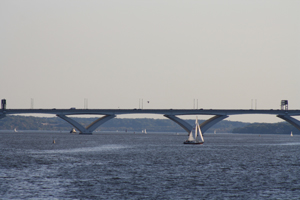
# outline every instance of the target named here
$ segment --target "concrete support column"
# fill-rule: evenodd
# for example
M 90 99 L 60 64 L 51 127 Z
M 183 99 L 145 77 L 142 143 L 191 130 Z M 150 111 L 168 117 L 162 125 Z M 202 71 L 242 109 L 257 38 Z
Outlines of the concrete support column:
M 221 121 L 229 116 L 226 115 L 217 115 L 205 121 L 201 124 L 200 125 L 200 126 L 202 133 L 206 132 L 208 129 L 220 121 Z
M 115 115 L 106 115 L 96 120 L 88 126 L 86 128 L 89 132 L 93 132 L 95 130 L 101 125 L 111 119 L 115 118 L 117 116 Z
M 80 131 L 80 134 L 92 134 L 92 132 L 90 132 L 83 126 L 74 120 L 70 118 L 65 115 L 58 114 L 57 117 L 59 117 L 64 120 L 71 124 L 73 126 Z
M 288 115 L 278 115 L 276 116 L 286 121 L 294 126 L 298 129 L 300 130 L 300 121 L 299 121 L 296 119 Z
M 80 134 L 92 134 L 92 132 L 98 128 L 101 125 L 107 121 L 117 116 L 115 115 L 106 115 L 96 120 L 88 126 L 86 128 L 80 124 L 76 121 L 70 118 L 65 115 L 58 114 L 57 116 L 71 124 L 73 126 L 80 131 Z
M 191 132 L 193 128 L 190 124 L 183 120 L 179 118 L 174 115 L 163 115 L 173 121 L 179 125 L 185 130 L 189 133 Z

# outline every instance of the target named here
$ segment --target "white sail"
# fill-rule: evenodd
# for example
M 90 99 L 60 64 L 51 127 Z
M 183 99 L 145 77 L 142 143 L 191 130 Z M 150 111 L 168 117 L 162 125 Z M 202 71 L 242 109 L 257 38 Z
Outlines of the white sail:
M 293 136 L 293 133 L 291 131 L 291 136 Z
M 192 131 L 189 133 L 189 136 L 188 141 L 194 141 L 195 140 L 193 136 Z
M 204 140 L 200 127 L 200 125 L 198 125 L 199 130 L 199 134 L 201 138 L 202 142 L 204 142 Z
M 195 125 L 196 123 L 195 132 L 195 140 L 198 141 L 199 141 L 197 137 L 198 136 L 198 132 L 199 132 L 199 136 L 200 136 L 202 142 L 204 142 L 203 136 L 201 131 L 200 126 L 198 122 L 198 117 L 196 117 L 196 121 Z

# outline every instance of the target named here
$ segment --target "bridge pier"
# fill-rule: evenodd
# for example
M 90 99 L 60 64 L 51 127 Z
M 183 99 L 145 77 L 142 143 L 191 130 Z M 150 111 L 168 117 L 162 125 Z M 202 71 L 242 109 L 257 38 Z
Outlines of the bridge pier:
M 206 132 L 208 129 L 217 123 L 228 117 L 227 115 L 217 115 L 207 120 L 200 124 L 200 126 L 202 133 Z M 193 130 L 193 126 L 192 126 L 184 120 L 183 120 L 179 118 L 174 115 L 163 115 L 173 121 L 179 125 L 185 130 L 189 133 Z
M 300 121 L 299 121 L 296 119 L 288 115 L 278 115 L 276 116 L 286 121 L 294 126 L 298 129 L 300 130 Z
M 217 123 L 228 117 L 227 115 L 217 115 L 207 120 L 200 124 L 200 126 L 202 133 L 206 132 L 208 129 Z
M 164 116 L 173 121 L 179 125 L 185 130 L 189 133 L 192 131 L 193 127 L 193 126 L 190 125 L 190 124 L 183 120 L 179 118 L 174 115 L 164 115 Z
M 86 127 L 86 128 L 80 124 L 76 121 L 70 118 L 65 115 L 59 114 L 55 115 L 58 117 L 59 117 L 64 120 L 71 124 L 73 126 L 80 131 L 80 134 L 84 134 L 89 135 L 101 125 L 107 121 L 117 116 L 115 115 L 106 115 L 96 120 Z

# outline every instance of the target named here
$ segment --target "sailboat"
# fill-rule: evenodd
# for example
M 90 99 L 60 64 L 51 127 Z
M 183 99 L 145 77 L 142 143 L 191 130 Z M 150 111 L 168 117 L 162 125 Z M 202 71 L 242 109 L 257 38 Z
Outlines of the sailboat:
M 76 133 L 76 129 L 74 128 L 73 127 L 70 131 L 70 133 Z
M 204 141 L 200 127 L 200 125 L 198 123 L 198 118 L 196 118 L 195 127 L 195 137 L 194 139 L 193 132 L 192 130 L 189 134 L 189 136 L 188 140 L 184 141 L 184 144 L 203 144 L 204 142 Z M 201 140 L 202 141 L 199 141 L 198 136 L 198 135 L 200 136 Z M 199 131 L 199 134 L 198 133 Z
M 141 133 L 147 134 L 146 129 L 145 129 L 141 131 L 143 132 Z
M 293 136 L 292 130 L 291 132 L 291 136 Z

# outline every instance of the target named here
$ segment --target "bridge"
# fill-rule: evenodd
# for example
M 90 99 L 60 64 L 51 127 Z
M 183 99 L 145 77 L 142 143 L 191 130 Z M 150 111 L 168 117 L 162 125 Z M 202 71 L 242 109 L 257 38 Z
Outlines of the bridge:
M 182 119 L 177 116 L 194 115 L 214 115 L 211 118 L 203 122 L 200 126 L 203 133 L 207 131 L 210 127 L 228 117 L 231 115 L 252 114 L 266 114 L 273 115 L 286 121 L 294 126 L 300 130 L 300 121 L 291 116 L 300 116 L 300 110 L 265 110 L 251 109 L 247 110 L 243 109 L 179 109 L 77 109 L 73 108 L 69 109 L 6 109 L 6 106 L 2 106 L 2 108 L 0 111 L 0 119 L 7 115 L 18 114 L 53 114 L 69 123 L 70 124 L 80 131 L 81 134 L 90 134 L 97 129 L 101 125 L 109 120 L 114 118 L 118 115 L 131 114 L 158 114 L 162 115 L 180 125 L 183 129 L 189 133 L 194 128 L 183 119 Z M 98 119 L 93 122 L 86 127 L 83 126 L 75 120 L 69 117 L 71 115 L 102 115 Z

